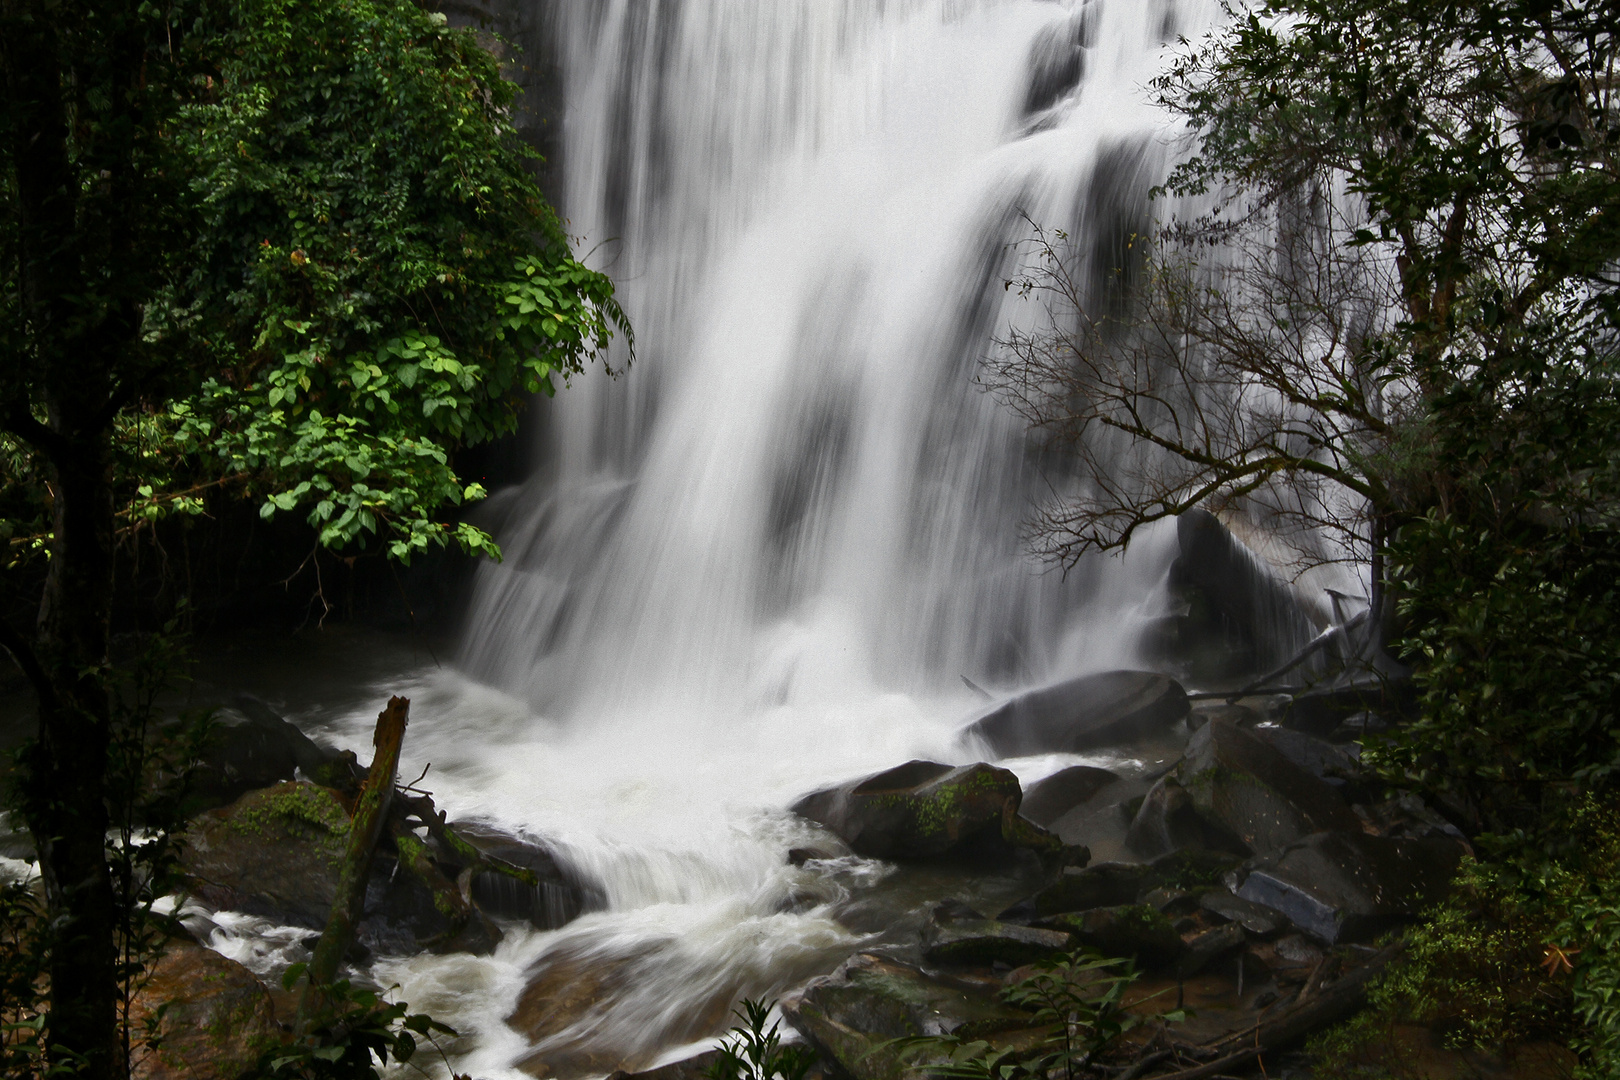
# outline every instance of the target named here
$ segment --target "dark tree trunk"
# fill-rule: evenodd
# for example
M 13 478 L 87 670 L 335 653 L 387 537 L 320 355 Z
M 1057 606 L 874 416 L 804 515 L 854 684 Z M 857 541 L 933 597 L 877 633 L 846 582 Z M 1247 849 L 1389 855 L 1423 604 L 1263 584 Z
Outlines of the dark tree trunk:
M 74 1066 L 85 1080 L 121 1080 L 129 1074 L 118 1023 L 117 906 L 105 856 L 108 815 L 105 799 L 111 716 L 107 682 L 115 523 L 111 482 L 111 429 L 116 388 L 113 373 L 138 337 L 139 309 L 129 292 L 111 293 L 84 271 L 119 264 L 135 223 L 90 205 L 79 177 L 92 156 L 108 165 L 98 173 L 110 192 L 135 181 L 136 159 L 127 151 L 143 121 L 129 88 L 137 86 L 142 51 L 129 8 L 117 5 L 93 11 L 21 0 L 0 0 L 0 70 L 14 178 L 15 273 L 23 336 L 0 378 L 0 424 L 32 444 L 48 460 L 53 537 L 32 649 L 14 632 L 5 641 L 35 685 L 39 701 L 39 736 L 25 759 L 21 785 L 24 812 L 39 853 L 49 916 L 49 1012 L 45 1031 L 51 1064 Z M 81 98 L 71 108 L 67 96 L 100 88 L 114 95 L 109 123 L 93 125 Z M 104 54 L 81 56 L 75 43 L 95 40 L 76 33 L 88 18 L 109 27 Z
M 115 942 L 116 904 L 105 856 L 108 817 L 104 790 L 108 761 L 110 710 L 106 678 L 113 557 L 113 518 L 108 435 L 104 429 L 73 439 L 79 452 L 55 461 L 54 544 L 40 614 L 37 653 L 54 692 L 41 702 L 39 737 L 27 760 L 25 812 L 36 840 L 51 921 L 49 1042 L 85 1059 L 83 1076 L 97 1080 L 127 1076 L 118 1029 L 118 985 Z

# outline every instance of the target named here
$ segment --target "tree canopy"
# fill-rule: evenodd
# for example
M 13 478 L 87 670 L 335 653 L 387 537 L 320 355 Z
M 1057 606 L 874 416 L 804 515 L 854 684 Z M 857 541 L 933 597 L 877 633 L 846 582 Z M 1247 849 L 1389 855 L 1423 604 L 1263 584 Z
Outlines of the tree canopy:
M 508 116 L 515 91 L 477 34 L 404 0 L 178 0 L 174 3 L 2 0 L 0 11 L 0 520 L 9 608 L 30 594 L 38 606 L 35 628 L 0 620 L 0 641 L 30 678 L 40 702 L 40 736 L 22 762 L 22 806 L 38 845 L 51 918 L 49 1044 L 59 1063 L 75 1061 L 91 1076 L 122 1075 L 114 1019 L 114 912 L 106 865 L 110 618 L 118 538 L 138 523 L 173 513 L 201 513 L 207 491 L 254 500 L 263 515 L 301 514 L 324 547 L 404 559 L 438 544 L 498 555 L 491 538 L 445 511 L 483 492 L 454 473 L 451 452 L 512 431 L 527 395 L 552 391 L 630 331 L 607 278 L 582 264 L 527 168 L 533 154 L 517 139 Z

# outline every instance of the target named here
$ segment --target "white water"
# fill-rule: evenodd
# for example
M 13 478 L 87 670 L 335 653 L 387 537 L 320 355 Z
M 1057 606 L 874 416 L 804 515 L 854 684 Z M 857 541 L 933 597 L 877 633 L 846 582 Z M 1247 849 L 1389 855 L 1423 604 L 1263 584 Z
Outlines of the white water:
M 579 379 L 552 407 L 539 477 L 502 498 L 505 563 L 482 570 L 458 673 L 428 670 L 402 692 L 414 699 L 406 775 L 432 762 L 426 785 L 458 817 L 483 817 L 545 837 L 606 890 L 609 907 L 554 933 L 514 932 L 492 958 L 415 958 L 378 967 L 408 1001 L 464 1029 L 456 1070 L 508 1077 L 531 1043 L 502 1024 L 537 961 L 580 952 L 630 973 L 595 1015 L 542 1049 L 619 1054 L 634 1067 L 706 1033 L 689 1022 L 716 1002 L 780 992 L 833 966 L 860 942 L 831 919 L 829 904 L 887 870 L 869 862 L 795 870 L 783 855 L 807 834 L 782 808 L 814 786 L 922 756 L 964 761 L 953 733 L 980 704 L 959 677 L 1002 690 L 1131 662 L 1136 626 L 1155 612 L 1167 552 L 1151 536 L 1127 558 L 1049 574 L 1022 555 L 1018 529 L 1046 483 L 1027 455 L 1021 423 L 974 386 L 975 367 L 1010 321 L 1039 315 L 1002 288 L 1030 219 L 1085 236 L 1144 198 L 1164 159 L 1163 119 L 1144 102 L 1165 39 L 1202 30 L 1203 0 L 1095 0 L 1089 5 L 1010 0 L 609 0 L 559 5 L 567 69 L 567 214 L 615 280 L 639 334 L 637 362 L 628 377 Z M 1033 59 L 1083 17 L 1093 21 L 1078 88 L 1025 116 Z M 339 740 L 361 746 L 375 708 L 342 719 Z M 1013 762 L 1027 781 L 1068 761 Z

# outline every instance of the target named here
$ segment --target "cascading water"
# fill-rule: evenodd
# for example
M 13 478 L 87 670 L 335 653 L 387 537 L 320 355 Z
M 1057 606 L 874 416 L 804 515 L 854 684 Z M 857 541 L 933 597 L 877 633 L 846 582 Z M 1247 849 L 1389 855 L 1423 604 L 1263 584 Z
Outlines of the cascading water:
M 1003 288 L 1030 220 L 1069 230 L 1103 272 L 1119 264 L 1124 237 L 1148 222 L 1147 189 L 1162 173 L 1164 120 L 1144 100 L 1164 42 L 1200 32 L 1213 7 L 1202 0 L 769 0 L 610 0 L 560 4 L 554 14 L 566 68 L 566 214 L 616 280 L 638 332 L 638 358 L 627 376 L 581 378 L 549 411 L 544 467 L 527 486 L 498 496 L 505 563 L 481 570 L 459 670 L 421 673 L 404 769 L 433 765 L 425 784 L 458 816 L 484 818 L 543 837 L 605 892 L 605 908 L 551 933 L 512 933 L 493 957 L 422 957 L 380 966 L 410 1002 L 464 1029 L 457 1070 L 502 1077 L 535 1050 L 564 1076 L 638 1065 L 713 1031 L 737 996 L 777 993 L 835 964 L 863 939 L 830 917 L 830 904 L 884 869 L 855 859 L 817 870 L 792 867 L 783 855 L 807 834 L 782 808 L 815 785 L 922 756 L 964 761 L 954 732 L 979 703 L 960 678 L 1005 688 L 1131 663 L 1137 628 L 1158 601 L 1170 538 L 1151 534 L 1125 558 L 1048 574 L 1022 554 L 1019 528 L 1045 490 L 1019 421 L 975 385 L 976 366 L 1011 321 L 1041 314 Z M 597 1004 L 522 1035 L 502 1023 L 538 960 L 587 987 Z M 370 711 L 338 723 L 350 745 L 363 738 Z M 1014 763 L 1027 780 L 1073 758 Z

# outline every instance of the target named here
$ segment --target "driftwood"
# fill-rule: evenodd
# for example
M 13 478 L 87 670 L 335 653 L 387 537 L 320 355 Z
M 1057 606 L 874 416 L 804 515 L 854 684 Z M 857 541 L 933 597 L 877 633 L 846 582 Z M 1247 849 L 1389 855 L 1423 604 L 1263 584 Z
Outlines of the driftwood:
M 374 736 L 375 754 L 363 787 L 356 799 L 348 844 L 340 871 L 337 892 L 331 913 L 307 970 L 308 981 L 300 1007 L 300 1019 L 309 1019 L 321 1011 L 325 987 L 333 982 L 343 956 L 353 942 L 363 911 L 366 886 L 374 850 L 386 825 L 394 793 L 400 752 L 408 717 L 409 699 L 393 696 L 378 718 Z

